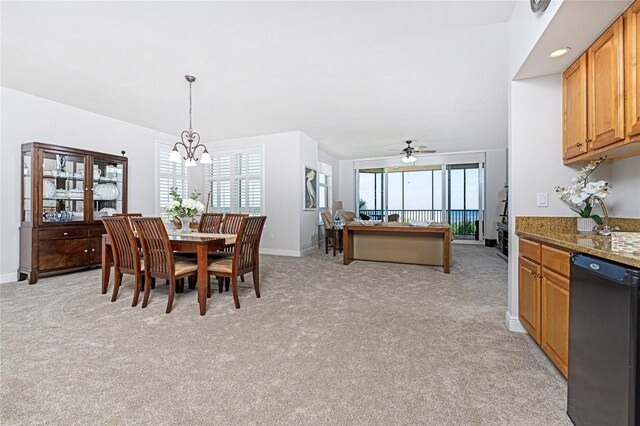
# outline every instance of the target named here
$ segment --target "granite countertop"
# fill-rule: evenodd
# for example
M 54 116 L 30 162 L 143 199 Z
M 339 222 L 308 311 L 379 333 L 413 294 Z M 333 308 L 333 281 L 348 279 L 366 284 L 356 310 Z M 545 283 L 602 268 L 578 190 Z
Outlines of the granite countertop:
M 616 233 L 615 237 L 607 237 L 589 234 L 577 234 L 575 226 L 575 218 L 559 217 L 516 217 L 516 236 L 535 240 L 572 251 L 588 254 L 635 267 L 640 267 L 640 245 L 634 234 Z M 623 231 L 640 232 L 640 219 L 611 219 L 612 226 L 619 226 Z

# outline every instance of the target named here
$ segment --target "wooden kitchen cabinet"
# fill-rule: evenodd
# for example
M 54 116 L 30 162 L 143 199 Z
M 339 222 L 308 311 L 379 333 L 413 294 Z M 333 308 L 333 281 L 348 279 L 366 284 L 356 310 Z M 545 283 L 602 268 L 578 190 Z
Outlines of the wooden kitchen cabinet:
M 626 99 L 626 108 L 627 118 L 626 129 L 627 137 L 630 142 L 640 142 L 640 64 L 637 63 L 640 59 L 640 0 L 637 0 L 628 8 L 624 15 L 625 25 L 625 77 Z
M 580 58 L 563 73 L 563 159 L 566 160 L 577 156 L 586 152 L 587 146 L 587 55 L 583 54 Z
M 564 376 L 568 377 L 568 348 L 570 288 L 569 284 L 570 266 L 570 253 L 535 241 L 520 238 L 519 246 L 520 248 L 518 281 L 518 300 L 519 318 L 522 325 Z
M 588 141 L 591 145 L 590 149 L 597 149 L 625 139 L 624 90 L 624 31 L 623 18 L 621 17 L 598 38 L 587 51 L 588 69 Z
M 568 164 L 593 160 L 606 156 L 611 160 L 620 159 L 640 154 L 640 73 L 637 62 L 640 50 L 640 0 L 636 0 L 563 74 L 563 163 Z
M 568 340 L 569 332 L 570 258 L 569 252 L 542 244 L 542 259 L 541 306 L 542 310 L 541 341 L 541 347 L 565 377 L 568 377 Z
M 538 344 L 540 344 L 541 334 L 541 308 L 540 304 L 541 292 L 540 266 L 522 256 L 519 257 L 518 288 L 519 299 L 518 308 L 520 322 Z
M 541 347 L 566 378 L 568 376 L 568 346 L 569 324 L 569 279 L 558 274 L 549 269 L 543 267 L 541 289 L 542 306 L 541 337 Z

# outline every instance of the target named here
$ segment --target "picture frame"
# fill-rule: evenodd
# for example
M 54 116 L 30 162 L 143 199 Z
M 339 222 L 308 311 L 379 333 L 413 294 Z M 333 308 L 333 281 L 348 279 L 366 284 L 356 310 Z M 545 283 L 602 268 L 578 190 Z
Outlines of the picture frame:
M 309 166 L 305 165 L 303 173 L 303 191 L 304 195 L 303 200 L 303 210 L 309 211 L 313 211 L 317 210 L 317 185 L 318 181 L 317 174 L 317 170 Z

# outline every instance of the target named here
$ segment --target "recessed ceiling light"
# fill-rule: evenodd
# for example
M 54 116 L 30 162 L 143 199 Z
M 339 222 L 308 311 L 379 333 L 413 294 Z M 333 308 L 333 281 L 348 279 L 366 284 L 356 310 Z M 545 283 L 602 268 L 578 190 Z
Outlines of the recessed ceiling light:
M 550 58 L 557 58 L 565 55 L 572 49 L 569 47 L 564 47 L 566 48 L 561 48 L 554 51 L 549 54 Z

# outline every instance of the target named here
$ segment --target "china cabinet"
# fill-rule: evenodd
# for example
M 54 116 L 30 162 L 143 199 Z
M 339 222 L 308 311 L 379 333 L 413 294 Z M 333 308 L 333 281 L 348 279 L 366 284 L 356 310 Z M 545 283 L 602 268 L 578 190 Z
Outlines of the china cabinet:
M 101 218 L 116 213 L 127 213 L 127 157 L 35 142 L 34 142 L 22 145 L 21 225 L 20 230 L 20 265 L 18 271 L 18 282 L 28 278 L 30 284 L 36 283 L 40 274 L 61 273 L 99 265 L 101 260 L 101 235 L 105 232 Z

